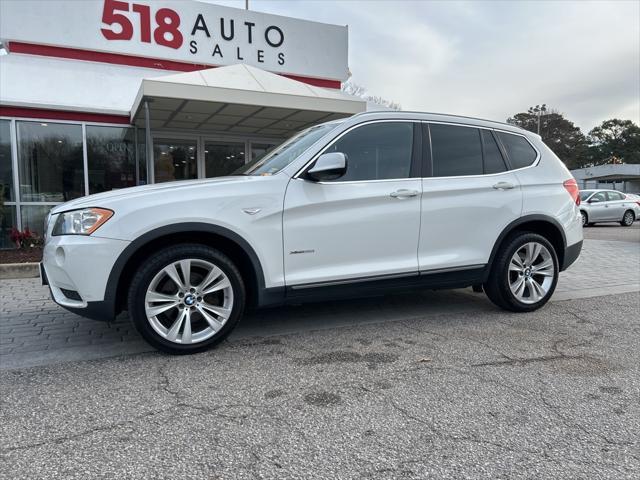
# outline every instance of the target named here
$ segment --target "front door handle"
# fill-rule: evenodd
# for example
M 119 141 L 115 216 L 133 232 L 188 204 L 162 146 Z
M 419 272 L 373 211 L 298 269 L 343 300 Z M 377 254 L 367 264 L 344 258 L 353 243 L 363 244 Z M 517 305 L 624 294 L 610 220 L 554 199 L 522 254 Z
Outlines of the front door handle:
M 513 183 L 505 182 L 498 182 L 497 184 L 493 185 L 493 188 L 497 190 L 506 190 L 515 188 L 515 185 L 511 184 Z
M 403 198 L 408 198 L 417 196 L 420 193 L 416 190 L 401 189 L 396 191 L 395 191 L 390 194 L 390 197 L 402 199 Z

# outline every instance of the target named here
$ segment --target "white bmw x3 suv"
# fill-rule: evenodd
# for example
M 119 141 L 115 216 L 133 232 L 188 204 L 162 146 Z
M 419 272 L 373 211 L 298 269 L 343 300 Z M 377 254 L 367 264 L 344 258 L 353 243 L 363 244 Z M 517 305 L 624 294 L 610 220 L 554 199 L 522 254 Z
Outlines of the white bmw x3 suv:
M 246 308 L 419 289 L 482 287 L 493 303 L 507 310 L 522 312 L 535 310 L 550 300 L 560 273 L 577 259 L 583 242 L 578 186 L 567 169 L 537 135 L 511 125 L 463 117 L 405 112 L 363 113 L 344 120 L 317 125 L 294 136 L 263 157 L 227 177 L 147 185 L 89 196 L 56 207 L 49 215 L 41 273 L 57 304 L 89 318 L 109 321 L 126 309 L 139 332 L 152 346 L 170 353 L 193 353 L 219 342 L 235 327 Z

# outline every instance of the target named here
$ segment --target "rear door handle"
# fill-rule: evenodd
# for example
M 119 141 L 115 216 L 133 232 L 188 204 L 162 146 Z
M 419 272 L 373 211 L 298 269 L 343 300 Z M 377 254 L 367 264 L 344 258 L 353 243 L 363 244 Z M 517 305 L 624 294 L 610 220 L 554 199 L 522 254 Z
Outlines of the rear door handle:
M 395 198 L 400 198 L 398 199 L 413 197 L 417 196 L 420 193 L 416 190 L 401 189 L 396 191 L 395 191 L 390 194 L 390 197 Z
M 515 187 L 512 183 L 506 182 L 498 182 L 497 184 L 493 185 L 493 188 L 497 190 L 506 190 L 515 188 Z

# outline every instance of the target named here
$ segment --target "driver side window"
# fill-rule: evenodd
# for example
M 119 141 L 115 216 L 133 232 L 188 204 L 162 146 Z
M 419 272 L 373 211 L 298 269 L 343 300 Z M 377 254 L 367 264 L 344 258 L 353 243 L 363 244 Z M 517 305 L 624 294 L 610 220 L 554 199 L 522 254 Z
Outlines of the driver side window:
M 595 203 L 598 202 L 602 202 L 606 201 L 606 196 L 605 192 L 599 192 L 595 194 L 590 198 L 590 201 Z
M 413 122 L 378 122 L 357 127 L 344 135 L 328 148 L 324 153 L 335 152 L 342 152 L 347 158 L 347 171 L 343 176 L 333 181 L 338 182 L 410 178 L 413 143 Z

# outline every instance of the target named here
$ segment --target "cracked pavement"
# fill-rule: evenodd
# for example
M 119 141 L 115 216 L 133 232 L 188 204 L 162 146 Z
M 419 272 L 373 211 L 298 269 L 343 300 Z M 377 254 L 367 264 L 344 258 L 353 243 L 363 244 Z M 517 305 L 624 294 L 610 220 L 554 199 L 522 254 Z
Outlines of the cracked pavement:
M 0 422 L 0 478 L 332 478 L 635 478 L 640 467 L 640 292 L 575 300 L 557 301 L 532 314 L 514 314 L 498 310 L 487 302 L 475 302 L 473 309 L 445 310 L 402 320 L 387 318 L 328 328 L 258 337 L 233 337 L 212 351 L 188 357 L 169 357 L 156 352 L 0 372 L 1 401 Z M 450 301 L 461 298 L 450 292 Z

